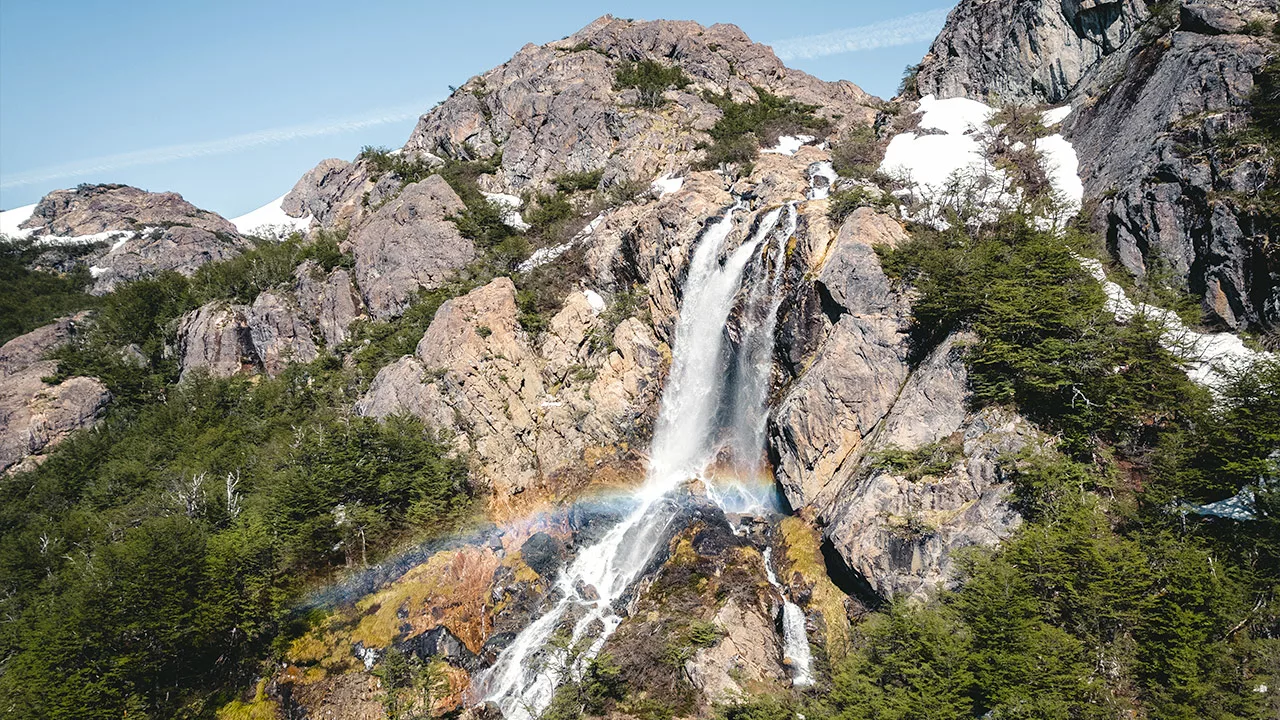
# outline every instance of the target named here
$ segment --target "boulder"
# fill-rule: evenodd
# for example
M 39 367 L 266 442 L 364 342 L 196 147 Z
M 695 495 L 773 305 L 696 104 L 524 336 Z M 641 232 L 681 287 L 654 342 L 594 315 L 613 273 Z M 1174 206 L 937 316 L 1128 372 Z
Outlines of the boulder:
M 347 340 L 352 322 L 366 317 L 363 301 L 348 270 L 344 268 L 337 268 L 326 274 L 315 261 L 308 260 L 298 266 L 295 272 L 296 283 L 294 293 L 301 315 L 316 325 L 328 349 L 334 349 Z
M 261 364 L 249 325 L 250 307 L 213 301 L 189 313 L 181 319 L 177 332 L 183 379 L 189 378 L 194 371 L 204 370 L 214 377 L 228 377 L 239 374 L 255 372 Z
M 260 293 L 246 313 L 250 339 L 256 356 L 264 372 L 271 376 L 278 375 L 288 363 L 295 361 L 305 363 L 316 359 L 319 353 L 315 342 L 312 337 L 312 326 L 302 317 L 294 297 L 279 291 L 270 290 Z
M 563 563 L 564 548 L 562 544 L 546 532 L 539 532 L 530 536 L 520 548 L 521 556 L 525 564 L 543 577 L 551 578 Z
M 886 470 L 873 470 L 846 487 L 824 513 L 829 522 L 826 535 L 841 556 L 881 598 L 927 598 L 939 588 L 955 586 L 956 574 L 955 550 L 972 546 L 993 546 L 1017 530 L 1023 519 L 1010 505 L 1011 486 L 1000 470 L 999 459 L 1037 441 L 1038 433 L 1019 416 L 991 409 L 968 419 L 960 431 L 963 437 L 962 452 L 952 467 L 940 476 L 910 479 Z
M 89 427 L 98 420 L 111 398 L 111 394 L 99 379 L 74 376 L 56 384 L 48 384 L 43 379 L 56 374 L 57 361 L 41 359 L 49 352 L 68 340 L 75 318 L 65 318 L 54 323 L 13 339 L 0 347 L 0 471 L 14 472 L 32 468 L 43 459 L 43 453 L 78 429 Z
M 464 238 L 449 218 L 462 212 L 466 207 L 443 178 L 435 174 L 422 181 L 406 186 L 397 197 L 381 207 L 351 232 L 349 240 L 355 260 L 355 275 L 371 314 L 379 319 L 399 315 L 420 288 L 430 289 L 440 286 L 457 270 L 472 261 L 476 251 L 471 240 Z

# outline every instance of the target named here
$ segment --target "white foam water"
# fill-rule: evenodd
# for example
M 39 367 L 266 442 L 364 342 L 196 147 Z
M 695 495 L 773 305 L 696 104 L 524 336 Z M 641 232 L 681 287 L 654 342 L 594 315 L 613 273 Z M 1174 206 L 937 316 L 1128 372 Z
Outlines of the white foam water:
M 772 563 L 772 548 L 766 548 L 763 552 L 767 578 L 771 585 L 777 589 L 783 600 L 783 659 L 791 674 L 793 686 L 798 688 L 811 687 L 816 682 L 812 673 L 812 658 L 807 636 L 805 615 L 799 606 L 789 600 L 785 589 L 777 579 Z

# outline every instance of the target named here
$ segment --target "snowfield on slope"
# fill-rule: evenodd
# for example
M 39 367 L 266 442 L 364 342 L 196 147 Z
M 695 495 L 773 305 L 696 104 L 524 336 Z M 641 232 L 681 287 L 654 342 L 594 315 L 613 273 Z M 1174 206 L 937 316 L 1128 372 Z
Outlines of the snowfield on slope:
M 28 229 L 20 229 L 19 226 L 30 218 L 36 207 L 36 203 L 0 212 L 0 235 L 21 239 L 28 237 L 32 231 Z
M 1013 186 L 1007 174 L 988 159 L 987 148 L 998 132 L 989 124 L 998 111 L 982 103 L 965 98 L 937 99 L 931 94 L 920 100 L 916 113 L 921 115 L 917 131 L 900 133 L 891 140 L 879 170 L 907 185 L 898 194 L 925 207 L 913 219 L 940 227 L 947 225 L 942 216 L 947 208 L 972 203 L 982 211 L 979 218 L 983 223 L 993 219 L 1002 211 L 1016 205 L 1021 200 L 1021 190 Z M 1057 218 L 1044 218 L 1044 223 L 1060 227 L 1065 218 L 1077 213 L 1083 198 L 1083 186 L 1078 176 L 1078 158 L 1073 147 L 1060 133 L 1036 140 L 1035 146 L 1062 211 Z M 1060 124 L 1071 112 L 1070 105 L 1044 112 L 1041 119 L 1047 128 Z
M 281 238 L 295 232 L 306 232 L 312 223 L 312 217 L 308 215 L 302 218 L 294 218 L 285 213 L 281 206 L 287 194 L 279 197 L 267 204 L 250 212 L 229 220 L 241 234 Z

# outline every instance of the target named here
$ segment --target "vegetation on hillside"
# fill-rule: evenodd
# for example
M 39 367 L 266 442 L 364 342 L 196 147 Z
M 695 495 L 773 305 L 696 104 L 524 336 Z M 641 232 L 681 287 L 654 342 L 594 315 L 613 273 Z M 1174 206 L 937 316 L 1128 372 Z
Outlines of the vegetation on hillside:
M 31 269 L 38 258 L 51 249 L 38 246 L 31 240 L 9 240 L 0 238 L 0 345 L 63 316 L 94 307 L 98 301 L 86 292 L 93 282 L 87 265 L 78 262 L 69 272 L 58 272 L 42 269 Z M 71 259 L 97 248 L 89 244 L 51 250 L 60 255 L 69 255 Z
M 615 73 L 614 88 L 618 90 L 635 89 L 638 94 L 638 103 L 641 107 L 658 108 L 665 102 L 663 95 L 669 89 L 683 89 L 691 82 L 678 66 L 668 66 L 653 60 L 646 59 L 638 61 L 625 61 L 620 64 Z
M 0 485 L 0 576 L 4 589 L 0 650 L 7 660 L 0 682 L 3 710 L 41 718 L 207 717 L 236 690 L 250 685 L 264 656 L 301 621 L 294 605 L 308 586 L 346 567 L 364 566 L 427 528 L 443 533 L 467 513 L 471 498 L 465 464 L 416 419 L 392 418 L 384 422 L 349 416 L 350 386 L 338 362 L 329 356 L 310 365 L 293 365 L 277 379 L 194 379 L 167 390 L 167 397 L 63 442 L 42 466 Z
M 706 155 L 702 164 L 705 169 L 712 169 L 727 165 L 746 165 L 755 160 L 761 147 L 770 147 L 776 144 L 780 136 L 808 133 L 822 135 L 829 129 L 829 121 L 816 115 L 817 107 L 774 95 L 763 88 L 755 87 L 755 92 L 758 98 L 755 102 L 735 102 L 728 93 L 721 95 L 705 92 L 704 99 L 720 108 L 723 115 L 708 132 L 713 141 L 706 149 Z
M 1077 253 L 1087 250 L 1085 237 L 1036 231 L 1027 218 L 1012 217 L 977 234 L 916 228 L 912 242 L 880 253 L 887 271 L 916 288 L 912 329 L 919 357 L 956 329 L 974 331 L 980 340 L 967 354 L 975 404 L 1012 404 L 1058 438 L 1056 445 L 1001 459 L 1026 524 L 996 549 L 966 551 L 960 587 L 924 604 L 893 602 L 856 625 L 850 654 L 834 662 L 830 683 L 811 696 L 761 698 L 723 708 L 722 717 L 773 720 L 803 715 L 844 720 L 1011 718 L 1269 718 L 1278 711 L 1274 694 L 1257 691 L 1280 683 L 1280 496 L 1273 479 L 1280 476 L 1280 362 L 1270 361 L 1230 377 L 1216 397 L 1188 380 L 1182 361 L 1160 347 L 1157 328 L 1141 318 L 1121 325 L 1106 311 L 1099 287 L 1080 269 Z M 1192 514 L 1187 505 L 1230 498 L 1248 487 L 1254 493 L 1256 520 L 1242 521 Z M 888 454 L 877 461 L 928 475 L 941 449 L 928 447 L 917 453 Z

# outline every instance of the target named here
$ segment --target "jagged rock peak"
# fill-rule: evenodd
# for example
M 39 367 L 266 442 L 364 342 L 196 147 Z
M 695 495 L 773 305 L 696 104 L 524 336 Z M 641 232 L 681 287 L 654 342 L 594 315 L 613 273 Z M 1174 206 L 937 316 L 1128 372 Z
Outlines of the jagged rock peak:
M 1119 48 L 1148 13 L 1144 0 L 1034 0 L 1014 2 L 1007 0 L 967 0 L 956 7 L 922 63 L 917 79 L 919 92 L 944 98 L 965 97 L 1009 103 L 1059 102 L 1066 98 L 1096 61 Z
M 147 227 L 185 226 L 238 237 L 236 227 L 220 215 L 197 207 L 175 192 L 151 192 L 122 184 L 99 184 L 52 191 L 37 204 L 31 216 L 21 227 L 37 235 L 82 236 L 114 231 L 124 232 L 137 231 Z
M 785 66 L 767 46 L 752 42 L 737 26 L 720 24 L 705 27 L 689 21 L 631 21 L 604 16 L 567 38 L 544 45 L 526 45 L 509 62 L 468 80 L 451 97 L 422 117 L 403 150 L 455 158 L 490 157 L 502 151 L 502 164 L 490 190 L 515 191 L 540 184 L 559 173 L 604 170 L 604 184 L 626 179 L 648 179 L 689 165 L 705 132 L 720 116 L 720 110 L 697 95 L 700 91 L 727 92 L 740 101 L 757 98 L 755 88 L 823 107 L 819 113 L 833 120 L 837 128 L 873 120 L 876 100 L 850 82 L 829 83 Z M 614 89 L 615 71 L 623 61 L 652 60 L 679 67 L 691 83 L 685 88 L 666 92 L 670 103 L 653 113 L 635 108 L 635 90 Z

